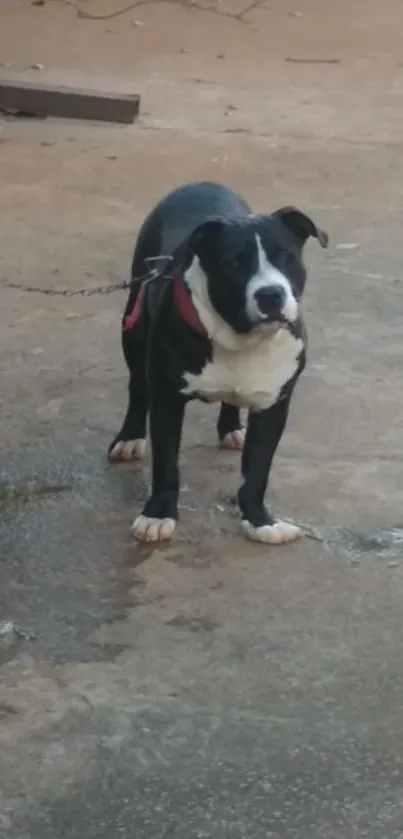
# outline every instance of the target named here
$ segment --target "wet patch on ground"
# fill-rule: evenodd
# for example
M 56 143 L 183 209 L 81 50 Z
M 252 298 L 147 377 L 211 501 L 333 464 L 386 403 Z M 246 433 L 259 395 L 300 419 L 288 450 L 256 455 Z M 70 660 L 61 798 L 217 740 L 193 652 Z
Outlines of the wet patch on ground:
M 89 642 L 98 626 L 122 619 L 128 609 L 144 602 L 141 583 L 136 579 L 135 567 L 151 559 L 158 547 L 138 547 L 129 537 L 128 528 L 134 512 L 142 505 L 147 492 L 149 465 L 112 467 L 105 462 L 103 441 L 94 440 L 76 443 L 69 448 L 54 444 L 22 450 L 14 457 L 0 459 L 0 548 L 2 560 L 0 568 L 0 616 L 4 630 L 0 637 L 0 658 L 11 658 L 24 644 L 40 655 L 47 654 L 58 659 L 95 660 L 112 658 L 123 649 L 118 645 Z M 182 526 L 174 544 L 164 554 L 165 560 L 187 569 L 207 568 L 220 559 L 220 540 L 237 536 L 241 540 L 234 517 L 237 513 L 232 494 L 225 491 L 218 480 L 214 491 L 208 483 L 184 488 L 181 499 Z M 400 526 L 367 533 L 337 527 L 329 528 L 301 523 L 307 537 L 320 543 L 324 560 L 336 557 L 353 565 L 374 556 L 390 565 L 402 562 L 403 530 Z M 247 543 L 239 541 L 245 555 L 252 549 Z M 191 624 L 191 632 L 204 628 Z
M 127 607 L 136 605 L 136 596 L 128 594 L 127 576 L 128 550 L 126 517 L 129 522 L 132 508 L 146 494 L 142 472 L 115 472 L 105 465 L 102 449 L 79 446 L 68 452 L 47 443 L 46 447 L 27 449 L 16 456 L 0 462 L 1 502 L 0 539 L 1 565 L 0 618 L 18 630 L 3 634 L 3 645 L 0 638 L 0 656 L 9 657 L 21 643 L 23 632 L 38 654 L 48 654 L 64 658 L 85 659 L 110 658 L 120 650 L 87 643 L 86 639 L 100 623 L 111 621 L 123 616 Z
M 370 557 L 374 557 L 391 565 L 403 564 L 403 526 L 397 524 L 388 528 L 365 532 L 351 529 L 346 527 L 322 528 L 311 527 L 301 524 L 308 537 L 322 543 L 327 553 L 332 553 L 348 560 L 353 564 L 358 564 Z
M 145 602 L 143 587 L 135 569 L 163 550 L 168 562 L 176 562 L 187 567 L 207 567 L 217 559 L 210 547 L 229 530 L 235 529 L 233 500 L 219 489 L 213 491 L 207 481 L 190 489 L 184 484 L 180 504 L 182 527 L 173 547 L 139 546 L 130 536 L 129 527 L 135 513 L 142 507 L 148 491 L 149 459 L 143 464 L 109 465 L 105 457 L 106 441 L 95 435 L 82 434 L 73 441 L 36 443 L 35 447 L 21 447 L 17 453 L 0 459 L 0 619 L 5 630 L 0 637 L 0 661 L 13 657 L 24 646 L 33 655 L 50 657 L 54 660 L 99 660 L 112 658 L 123 649 L 121 645 L 89 642 L 98 626 L 122 619 L 127 610 Z
M 341 534 L 341 541 L 349 551 L 355 554 L 358 558 L 368 553 L 376 553 L 379 558 L 385 560 L 394 558 L 403 561 L 403 526 L 397 525 L 391 528 L 368 533 L 355 533 L 349 530 L 344 530 Z
M 171 619 L 166 622 L 166 625 L 169 626 L 188 629 L 189 631 L 197 633 L 205 631 L 210 632 L 218 628 L 219 624 L 207 618 L 191 616 L 180 614 Z

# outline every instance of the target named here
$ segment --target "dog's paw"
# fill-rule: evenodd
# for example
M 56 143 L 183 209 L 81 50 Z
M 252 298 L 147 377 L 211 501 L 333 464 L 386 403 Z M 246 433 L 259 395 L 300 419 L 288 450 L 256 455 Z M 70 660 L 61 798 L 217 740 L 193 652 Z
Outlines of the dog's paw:
M 171 518 L 152 518 L 144 515 L 139 515 L 134 521 L 131 527 L 131 534 L 139 541 L 150 543 L 154 543 L 167 540 L 171 538 L 176 528 L 176 521 Z
M 283 544 L 294 541 L 302 536 L 302 531 L 298 526 L 288 522 L 280 520 L 271 525 L 265 525 L 258 527 L 254 527 L 248 520 L 243 520 L 242 525 L 243 533 L 252 541 L 275 545 Z
M 136 460 L 140 460 L 144 457 L 146 448 L 146 440 L 142 438 L 129 440 L 119 440 L 114 444 L 112 446 L 108 454 L 109 460 L 115 462 L 121 462 L 119 461 L 127 462 Z
M 220 442 L 220 447 L 225 449 L 241 451 L 244 446 L 246 431 L 242 428 L 231 432 L 227 432 L 224 436 Z

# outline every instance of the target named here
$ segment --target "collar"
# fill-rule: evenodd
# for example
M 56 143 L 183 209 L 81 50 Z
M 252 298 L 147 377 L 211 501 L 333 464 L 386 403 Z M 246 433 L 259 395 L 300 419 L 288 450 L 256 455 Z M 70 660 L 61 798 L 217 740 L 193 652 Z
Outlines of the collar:
M 172 278 L 172 284 L 174 304 L 179 315 L 191 329 L 201 335 L 206 336 L 206 331 L 200 319 L 194 304 L 190 293 L 179 271 L 175 271 Z
M 174 305 L 180 317 L 189 327 L 193 332 L 206 337 L 207 333 L 200 319 L 189 291 L 183 280 L 181 273 L 177 270 L 173 274 L 171 281 Z M 140 319 L 143 308 L 146 286 L 159 277 L 154 277 L 143 282 L 135 301 L 132 311 L 124 318 L 123 325 L 123 331 L 127 331 L 133 329 Z

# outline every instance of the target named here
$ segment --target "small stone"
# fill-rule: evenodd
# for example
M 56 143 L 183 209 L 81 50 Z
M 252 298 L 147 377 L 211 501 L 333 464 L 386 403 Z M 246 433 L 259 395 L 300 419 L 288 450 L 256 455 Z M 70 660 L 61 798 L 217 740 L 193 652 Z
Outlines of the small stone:
M 138 20 L 133 20 L 132 19 L 131 24 L 133 27 L 141 27 L 146 26 L 146 23 L 142 21 Z
M 11 830 L 12 826 L 12 824 L 11 820 L 7 815 L 3 813 L 4 814 L 0 814 L 0 827 L 4 829 Z
M 398 562 L 396 561 L 390 561 L 387 563 L 387 567 L 389 568 L 393 568 L 398 567 Z
M 0 624 L 0 636 L 5 636 L 13 634 L 15 631 L 15 627 L 12 621 L 1 621 Z
M 346 251 L 358 249 L 360 247 L 359 243 L 349 242 L 341 242 L 343 243 L 339 243 L 336 247 L 336 250 L 344 250 Z
M 45 69 L 43 64 L 39 63 L 35 63 L 35 64 L 30 65 L 28 69 L 32 69 L 36 70 L 41 71 Z

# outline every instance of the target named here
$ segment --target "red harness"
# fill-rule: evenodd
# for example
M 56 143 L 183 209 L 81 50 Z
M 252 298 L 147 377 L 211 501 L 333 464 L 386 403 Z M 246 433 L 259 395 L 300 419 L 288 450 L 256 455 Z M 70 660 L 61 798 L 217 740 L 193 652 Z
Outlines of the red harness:
M 173 292 L 174 305 L 180 317 L 192 330 L 202 335 L 206 334 L 190 295 L 179 274 L 175 272 L 171 281 Z M 144 297 L 147 284 L 154 280 L 146 280 L 142 285 L 131 312 L 124 318 L 123 325 L 123 331 L 127 331 L 133 329 L 138 322 L 140 318 L 144 301 Z

